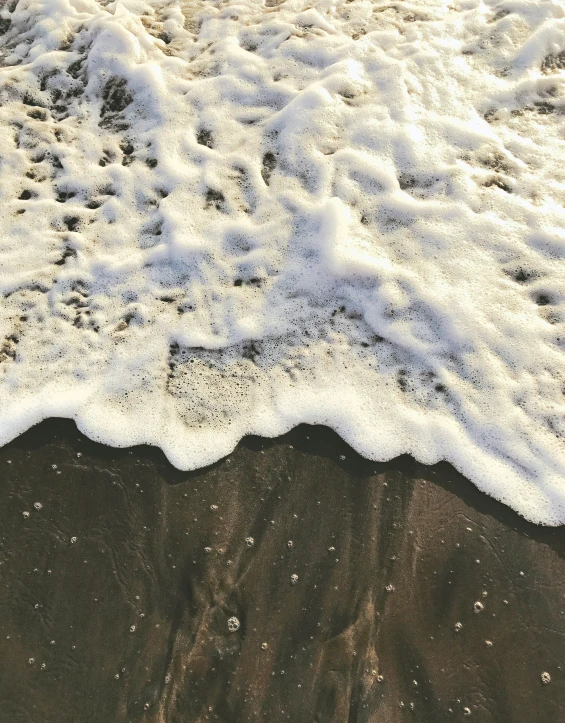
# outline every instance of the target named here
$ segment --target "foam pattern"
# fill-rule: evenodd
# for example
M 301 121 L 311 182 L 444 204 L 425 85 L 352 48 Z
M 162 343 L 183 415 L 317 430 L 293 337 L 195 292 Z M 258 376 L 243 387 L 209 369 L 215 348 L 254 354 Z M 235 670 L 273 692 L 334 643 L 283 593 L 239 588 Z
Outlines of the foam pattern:
M 178 468 L 197 468 L 226 455 L 245 434 L 277 435 L 302 422 L 330 425 L 364 456 L 381 461 L 407 452 L 426 464 L 445 458 L 481 488 L 536 523 L 565 523 L 565 7 L 556 0 L 430 0 L 426 3 L 330 0 L 10 0 L 0 10 L 0 444 L 48 416 L 70 416 L 89 437 L 117 446 L 147 443 L 160 446 Z

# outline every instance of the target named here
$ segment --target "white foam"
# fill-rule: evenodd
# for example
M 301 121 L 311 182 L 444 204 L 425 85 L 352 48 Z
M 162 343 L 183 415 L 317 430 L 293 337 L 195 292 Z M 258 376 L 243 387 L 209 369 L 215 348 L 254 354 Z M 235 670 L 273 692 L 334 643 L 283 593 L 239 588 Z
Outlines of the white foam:
M 554 0 L 517 0 L 378 4 L 370 0 L 267 1 L 251 0 L 19 0 L 0 9 L 0 245 L 0 443 L 7 442 L 39 420 L 54 415 L 73 417 L 88 436 L 116 446 L 147 443 L 160 446 L 176 466 L 188 470 L 217 460 L 247 434 L 277 435 L 302 422 L 331 425 L 364 456 L 381 461 L 406 452 L 429 464 L 445 458 L 483 489 L 531 520 L 548 524 L 565 523 L 565 173 L 564 169 L 565 9 Z

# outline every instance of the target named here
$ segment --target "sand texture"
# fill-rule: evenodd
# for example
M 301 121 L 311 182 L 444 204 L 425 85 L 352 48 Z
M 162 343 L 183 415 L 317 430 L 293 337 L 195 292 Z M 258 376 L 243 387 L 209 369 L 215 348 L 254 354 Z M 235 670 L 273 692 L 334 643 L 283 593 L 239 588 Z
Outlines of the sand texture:
M 565 682 L 563 672 L 565 541 L 562 529 L 536 527 L 483 494 L 445 463 L 427 469 L 406 456 L 380 466 L 364 460 L 327 428 L 302 426 L 278 440 L 244 439 L 230 457 L 198 472 L 178 472 L 154 449 L 117 450 L 90 442 L 67 420 L 48 420 L 0 449 L 3 498 L 0 514 L 1 723 L 198 723 L 210 720 L 225 723 L 355 723 L 440 722 L 468 719 L 485 723 L 559 722 L 565 718 Z M 238 617 L 239 630 L 229 633 L 229 618 Z M 546 671 L 552 680 L 544 686 L 540 676 Z

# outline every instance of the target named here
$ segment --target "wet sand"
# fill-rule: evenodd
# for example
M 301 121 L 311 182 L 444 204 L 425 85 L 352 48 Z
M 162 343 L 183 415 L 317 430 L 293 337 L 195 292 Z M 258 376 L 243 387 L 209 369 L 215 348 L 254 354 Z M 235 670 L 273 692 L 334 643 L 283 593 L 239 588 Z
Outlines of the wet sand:
M 486 496 L 445 463 L 427 468 L 404 456 L 384 465 L 365 461 L 328 429 L 303 425 L 277 440 L 246 438 L 226 460 L 190 474 L 173 469 L 159 450 L 146 447 L 118 451 L 89 441 L 67 420 L 48 420 L 0 450 L 2 501 L 0 509 L 0 720 L 4 723 L 198 723 L 202 721 L 324 723 L 481 721 L 556 722 L 565 720 L 565 535 L 563 529 L 537 528 Z M 237 632 L 228 631 L 231 616 L 241 623 Z M 541 681 L 543 671 L 552 677 L 547 685 Z

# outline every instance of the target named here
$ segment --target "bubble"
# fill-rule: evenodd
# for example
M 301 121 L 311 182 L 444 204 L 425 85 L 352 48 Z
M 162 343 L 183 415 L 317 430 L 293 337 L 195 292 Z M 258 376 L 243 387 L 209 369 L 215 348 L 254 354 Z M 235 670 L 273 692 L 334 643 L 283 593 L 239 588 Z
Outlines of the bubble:
M 240 622 L 238 618 L 234 616 L 233 616 L 228 619 L 227 624 L 229 632 L 235 632 L 239 630 L 240 626 Z
M 290 582 L 293 586 L 294 585 L 298 582 L 298 575 L 296 574 L 291 574 L 290 578 Z
M 545 671 L 543 672 L 542 672 L 540 677 L 541 681 L 542 684 L 545 685 L 549 684 L 551 681 L 551 677 L 549 673 Z

